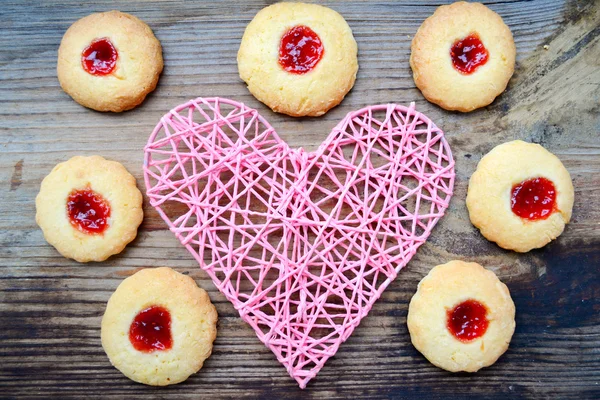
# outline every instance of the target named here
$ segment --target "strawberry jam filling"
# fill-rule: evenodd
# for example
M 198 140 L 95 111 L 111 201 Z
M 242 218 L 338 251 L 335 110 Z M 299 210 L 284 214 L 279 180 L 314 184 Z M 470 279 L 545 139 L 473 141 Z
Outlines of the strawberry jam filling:
M 514 186 L 511 193 L 511 208 L 514 214 L 522 218 L 530 220 L 538 220 L 548 218 L 556 208 L 556 190 L 552 181 L 542 177 L 538 177 L 524 181 Z
M 82 65 L 85 71 L 93 75 L 101 76 L 110 74 L 115 68 L 118 55 L 117 51 L 111 42 L 107 37 L 93 40 L 91 43 L 82 53 Z
M 283 36 L 281 40 L 279 52 L 279 63 L 282 68 L 288 72 L 296 74 L 303 74 L 313 70 L 322 58 L 324 51 L 323 45 L 318 35 L 311 29 L 305 26 L 295 26 L 286 32 Z
M 71 225 L 82 232 L 90 234 L 102 234 L 108 226 L 108 222 L 111 212 L 109 204 L 102 196 L 88 188 L 83 190 L 73 190 L 68 196 L 66 204 L 67 212 Z
M 460 72 L 467 75 L 473 73 L 478 68 L 486 63 L 489 55 L 487 50 L 481 41 L 478 35 L 474 33 L 462 39 L 455 42 L 451 47 L 450 54 L 454 68 Z
M 481 303 L 475 300 L 466 300 L 447 312 L 447 328 L 457 339 L 463 342 L 467 342 L 483 336 L 488 328 L 489 322 L 487 318 L 487 308 Z
M 166 308 L 159 306 L 152 306 L 139 312 L 130 326 L 129 337 L 131 343 L 136 350 L 147 353 L 156 351 L 169 350 L 172 346 L 171 323 L 171 317 L 169 312 Z

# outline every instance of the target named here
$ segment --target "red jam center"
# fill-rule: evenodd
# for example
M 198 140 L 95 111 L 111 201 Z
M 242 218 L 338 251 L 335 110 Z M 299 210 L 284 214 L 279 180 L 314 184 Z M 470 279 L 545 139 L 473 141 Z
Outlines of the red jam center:
M 511 210 L 519 217 L 531 220 L 538 220 L 548 218 L 556 208 L 556 192 L 553 182 L 545 178 L 537 177 L 539 178 L 530 179 L 513 186 L 511 196 Z
M 159 306 L 152 306 L 139 312 L 130 326 L 129 337 L 131 343 L 136 350 L 144 352 L 151 352 L 159 350 L 167 350 L 172 347 L 171 324 L 171 318 L 168 310 Z
M 318 35 L 311 29 L 305 26 L 297 26 L 292 28 L 283 35 L 280 46 L 279 55 L 279 63 L 287 72 L 298 74 L 303 74 L 312 70 L 322 58 L 324 51 L 323 45 Z
M 103 233 L 108 226 L 108 218 L 110 217 L 111 211 L 109 204 L 101 195 L 88 188 L 84 190 L 73 190 L 67 198 L 67 211 L 71 225 L 85 233 L 92 234 L 98 234 Z
M 479 67 L 485 64 L 488 59 L 488 52 L 477 34 L 472 34 L 463 39 L 456 41 L 451 48 L 450 53 L 452 60 L 455 69 L 464 74 L 471 74 Z
M 111 73 L 115 68 L 118 55 L 117 51 L 111 42 L 108 38 L 103 38 L 92 41 L 91 44 L 82 52 L 82 64 L 84 69 L 89 73 L 93 75 L 106 75 Z
M 447 311 L 447 327 L 452 334 L 460 341 L 467 342 L 483 336 L 487 329 L 489 324 L 487 317 L 487 308 L 481 303 L 475 300 L 467 300 L 455 306 L 452 310 Z

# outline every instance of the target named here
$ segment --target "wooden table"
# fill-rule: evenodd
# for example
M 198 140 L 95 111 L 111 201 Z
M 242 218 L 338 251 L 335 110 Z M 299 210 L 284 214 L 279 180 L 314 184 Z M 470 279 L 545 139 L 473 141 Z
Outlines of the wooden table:
M 284 398 L 510 398 L 600 398 L 600 11 L 600 1 L 489 1 L 510 27 L 517 43 L 517 67 L 507 91 L 489 107 L 467 114 L 447 112 L 425 101 L 414 85 L 408 61 L 410 41 L 421 22 L 435 10 L 436 1 L 324 2 L 346 17 L 358 42 L 360 68 L 356 85 L 341 105 L 321 118 L 298 119 L 274 114 L 250 95 L 237 73 L 236 54 L 246 23 L 269 2 L 257 1 L 154 1 L 42 2 L 3 0 L 0 13 L 0 168 L 2 187 L 0 207 L 0 397 L 205 398 L 227 397 Z M 232 97 L 260 110 L 290 145 L 314 150 L 340 118 L 348 112 L 370 104 L 392 102 L 415 104 L 445 131 L 456 159 L 457 181 L 449 210 L 428 241 L 390 286 L 351 337 L 303 392 L 296 384 L 168 230 L 153 209 L 145 202 L 145 218 L 137 239 L 121 254 L 101 263 L 80 264 L 63 258 L 46 242 L 34 220 L 34 201 L 41 181 L 54 165 L 75 155 L 99 154 L 121 162 L 136 176 L 142 189 L 142 149 L 157 120 L 172 107 L 198 95 Z M 100 344 L 100 322 L 108 298 L 122 280 L 143 267 L 170 266 L 191 276 L 208 291 L 219 312 L 218 336 L 212 356 L 200 372 L 181 385 L 157 389 L 132 382 L 111 366 Z M 451 374 L 432 366 L 412 347 L 406 327 L 407 306 L 418 282 L 433 266 L 453 259 L 473 260 L 495 271 L 510 289 L 517 308 L 517 328 L 508 352 L 492 367 L 475 374 Z M 561 237 L 543 249 L 522 255 L 503 250 L 484 239 L 470 223 L 465 205 L 467 182 L 481 156 L 498 144 L 516 138 L 540 143 L 559 157 L 572 175 L 576 196 L 572 220 Z M 56 77 L 56 53 L 61 37 L 71 23 L 89 13 L 112 9 L 133 13 L 147 22 L 162 42 L 166 66 L 157 90 L 138 109 L 120 114 L 101 114 L 79 106 L 61 90 Z

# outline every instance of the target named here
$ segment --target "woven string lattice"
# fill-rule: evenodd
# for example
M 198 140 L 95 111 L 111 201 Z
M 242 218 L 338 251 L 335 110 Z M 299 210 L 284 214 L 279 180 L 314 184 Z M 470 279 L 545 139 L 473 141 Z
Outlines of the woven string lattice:
M 258 112 L 232 100 L 216 98 L 199 98 L 178 107 L 163 117 L 152 134 L 146 147 L 144 170 L 148 197 L 173 232 L 239 312 L 242 318 L 254 328 L 260 340 L 271 349 L 303 389 L 358 325 L 383 291 L 426 239 L 448 205 L 452 192 L 454 177 L 454 161 L 442 132 L 427 118 L 414 109 L 392 104 L 370 107 L 347 114 L 314 154 L 288 147 Z

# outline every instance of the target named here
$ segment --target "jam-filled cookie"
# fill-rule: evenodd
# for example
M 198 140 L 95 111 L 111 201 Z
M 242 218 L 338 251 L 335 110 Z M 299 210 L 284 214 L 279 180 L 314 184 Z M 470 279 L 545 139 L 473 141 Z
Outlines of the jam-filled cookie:
M 463 371 L 474 372 L 491 365 L 507 350 L 515 328 L 515 307 L 507 287 L 496 276 L 493 272 L 485 269 L 478 264 L 459 261 L 452 261 L 446 264 L 435 266 L 419 284 L 417 291 L 410 302 L 407 321 L 412 343 L 431 363 L 443 369 L 453 372 Z
M 571 218 L 574 196 L 574 191 L 570 175 L 559 159 L 540 145 L 517 140 L 505 143 L 496 147 L 482 158 L 470 179 L 466 201 L 471 221 L 488 240 L 495 242 L 502 248 L 523 252 L 542 247 L 560 235 Z
M 80 262 L 101 261 L 122 251 L 126 245 L 136 237 L 138 227 L 143 220 L 142 195 L 136 186 L 135 178 L 120 163 L 107 160 L 99 156 L 84 157 L 76 156 L 65 162 L 58 164 L 42 182 L 40 191 L 36 199 L 36 221 L 42 230 L 46 240 L 64 256 Z
M 121 112 L 135 107 L 141 103 L 149 93 L 155 89 L 163 66 L 162 49 L 160 43 L 146 23 L 131 15 L 117 11 L 111 11 L 89 15 L 75 22 L 66 32 L 62 39 L 58 53 L 58 62 L 57 71 L 60 84 L 65 92 L 81 105 L 99 111 Z
M 201 369 L 205 360 L 211 355 L 213 342 L 216 337 L 217 312 L 205 290 L 198 287 L 191 277 L 178 273 L 168 267 L 150 269 L 144 269 L 125 279 L 118 287 L 109 300 L 102 320 L 101 333 L 102 345 L 112 364 L 127 377 L 137 382 L 157 386 L 176 384 L 183 381 Z
M 439 7 L 432 16 L 426 19 L 418 30 L 412 41 L 410 63 L 416 85 L 427 99 L 445 109 L 466 112 L 488 105 L 505 89 L 514 71 L 516 50 L 512 34 L 500 16 L 480 3 L 457 2 Z
M 339 103 L 354 85 L 358 68 L 357 53 L 357 46 L 349 26 L 342 16 L 333 10 L 319 5 L 299 3 L 278 3 L 262 9 L 248 25 L 243 36 L 237 58 L 240 77 L 246 82 L 251 93 L 274 111 L 294 116 L 320 116 Z

